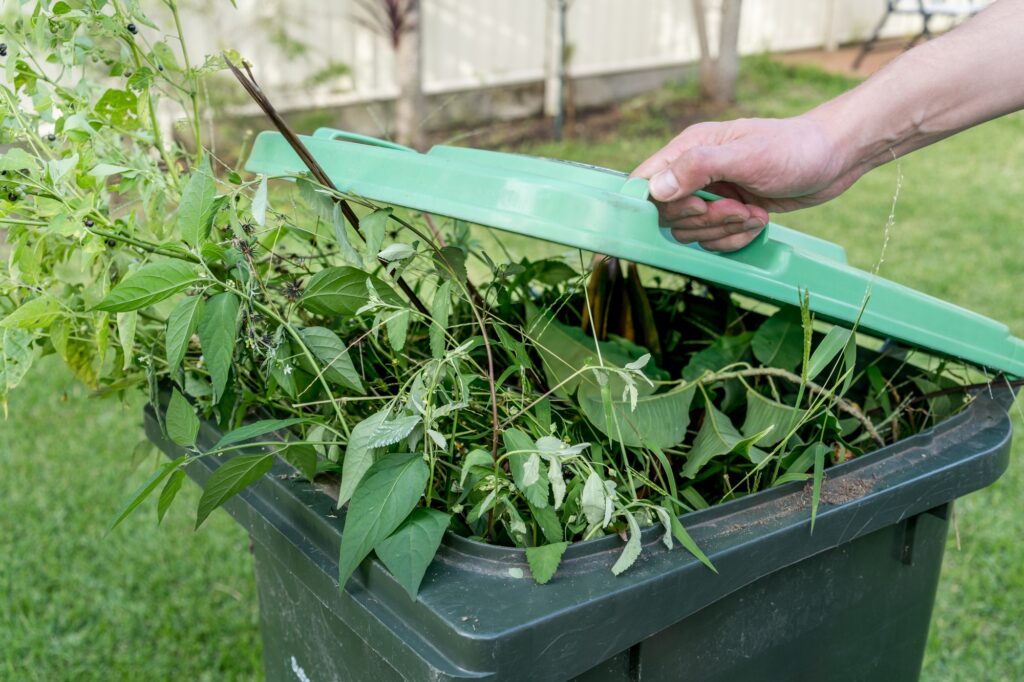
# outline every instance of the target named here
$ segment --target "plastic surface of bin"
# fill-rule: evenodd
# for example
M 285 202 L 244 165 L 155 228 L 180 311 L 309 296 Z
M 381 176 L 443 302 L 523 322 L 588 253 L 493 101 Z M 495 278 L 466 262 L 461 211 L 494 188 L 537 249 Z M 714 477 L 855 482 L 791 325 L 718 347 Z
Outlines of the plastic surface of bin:
M 772 223 L 747 247 L 726 255 L 679 244 L 666 227 L 659 227 L 657 209 L 648 199 L 648 181 L 615 171 L 568 162 L 460 147 L 436 146 L 425 154 L 385 141 L 331 129 L 320 129 L 313 136 L 300 138 L 340 190 L 369 199 L 425 211 L 625 259 L 698 278 L 775 303 L 799 305 L 805 291 L 809 293 L 810 308 L 820 316 L 851 327 L 854 322 L 883 339 L 891 339 L 1016 376 L 1024 376 L 1024 341 L 1013 337 L 1006 325 L 847 265 L 843 247 Z M 265 131 L 258 136 L 246 166 L 249 171 L 271 175 L 294 175 L 307 169 L 280 134 Z
M 645 552 L 631 569 L 617 578 L 608 571 L 622 545 L 617 535 L 570 545 L 555 579 L 541 588 L 530 580 L 524 550 L 484 545 L 448 534 L 426 577 L 414 602 L 376 560 L 366 561 L 342 591 L 337 586 L 337 559 L 344 513 L 315 485 L 293 478 L 284 462 L 225 506 L 254 539 L 268 679 L 423 680 L 735 680 L 914 680 L 918 675 L 945 538 L 946 511 L 951 500 L 995 482 L 1007 466 L 1012 428 L 1007 412 L 1014 395 L 1009 388 L 993 387 L 960 413 L 929 430 L 829 470 L 813 535 L 810 531 L 809 491 L 795 482 L 683 517 L 689 532 L 717 566 L 717 575 L 681 550 L 665 551 L 657 528 L 644 531 Z M 165 452 L 176 457 L 182 450 L 165 438 L 151 410 L 146 419 L 147 434 Z M 192 464 L 189 474 L 202 483 L 227 458 L 207 457 Z M 203 424 L 199 445 L 208 447 L 221 436 L 212 425 Z

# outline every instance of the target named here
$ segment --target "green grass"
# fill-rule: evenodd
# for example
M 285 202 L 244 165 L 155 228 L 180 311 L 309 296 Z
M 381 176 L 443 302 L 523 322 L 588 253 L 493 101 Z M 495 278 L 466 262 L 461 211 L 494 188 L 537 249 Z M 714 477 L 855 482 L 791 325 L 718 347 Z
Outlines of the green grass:
M 141 435 L 139 402 L 124 409 L 114 402 L 92 402 L 56 363 L 46 362 L 10 400 L 10 417 L 0 429 L 0 679 L 22 680 L 205 679 L 248 679 L 261 677 L 255 590 L 246 534 L 222 512 L 215 513 L 198 534 L 191 531 L 197 491 L 188 484 L 160 528 L 150 505 L 145 506 L 108 537 L 102 536 L 107 522 L 125 496 L 142 481 L 155 460 L 149 458 L 133 470 L 130 457 Z M 1024 296 L 1019 296 L 1022 235 L 1015 200 L 1024 195 L 1024 116 L 1011 116 L 978 128 L 902 160 L 903 185 L 895 227 L 882 270 L 882 275 L 1007 322 L 1016 334 L 1024 336 Z M 1024 645 L 1018 625 L 1024 621 L 1024 521 L 1019 510 L 1024 484 L 1024 441 L 1019 439 L 1009 471 L 997 484 L 958 503 L 957 514 L 962 550 L 948 546 L 923 677 L 927 681 L 1024 679 Z M 783 223 L 845 244 L 852 263 L 868 268 L 878 260 L 896 176 L 895 165 L 871 173 L 843 197 L 823 207 L 775 218 Z M 619 132 L 602 140 L 530 146 L 526 151 L 629 170 L 668 138 L 677 108 L 687 107 L 690 88 L 674 85 L 629 106 Z M 791 115 L 847 88 L 852 81 L 807 69 L 793 70 L 760 59 L 746 62 L 739 108 L 723 115 Z
M 191 532 L 199 490 L 188 485 L 159 528 L 152 506 L 142 509 L 105 538 L 105 528 L 123 499 L 143 481 L 157 459 L 150 447 L 136 471 L 131 465 L 133 450 L 142 437 L 140 399 L 125 407 L 114 401 L 89 400 L 86 392 L 51 357 L 36 367 L 35 377 L 10 397 L 10 417 L 0 425 L 0 680 L 210 680 L 253 679 L 262 668 L 255 587 L 246 533 L 224 513 L 215 514 L 198 533 Z

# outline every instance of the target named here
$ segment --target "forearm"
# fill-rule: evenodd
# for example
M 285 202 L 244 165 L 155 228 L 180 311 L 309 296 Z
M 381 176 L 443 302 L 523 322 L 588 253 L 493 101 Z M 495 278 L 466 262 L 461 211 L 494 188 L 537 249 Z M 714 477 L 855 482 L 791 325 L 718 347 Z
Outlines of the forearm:
M 874 167 L 979 123 L 1024 108 L 1024 0 L 1000 0 L 956 30 L 904 54 L 858 87 L 806 114 L 824 124 L 836 138 L 834 148 L 844 150 L 844 164 L 858 175 Z

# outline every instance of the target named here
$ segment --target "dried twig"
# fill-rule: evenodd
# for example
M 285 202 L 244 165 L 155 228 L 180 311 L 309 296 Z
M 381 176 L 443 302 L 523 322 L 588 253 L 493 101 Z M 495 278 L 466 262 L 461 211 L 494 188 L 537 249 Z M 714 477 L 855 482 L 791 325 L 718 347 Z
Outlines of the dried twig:
M 226 54 L 222 54 L 226 63 L 242 86 L 268 117 L 307 167 L 317 182 L 333 191 L 332 198 L 338 203 L 345 218 L 354 228 L 361 239 L 366 240 L 360 229 L 359 219 L 347 201 L 338 196 L 339 191 L 323 169 L 296 134 L 280 115 L 258 85 L 248 65 L 243 64 L 246 73 L 244 73 L 230 61 Z M 430 317 L 429 311 L 412 289 L 401 277 L 396 277 L 395 282 L 415 307 L 426 317 Z M 381 263 L 386 265 L 385 261 L 379 259 Z

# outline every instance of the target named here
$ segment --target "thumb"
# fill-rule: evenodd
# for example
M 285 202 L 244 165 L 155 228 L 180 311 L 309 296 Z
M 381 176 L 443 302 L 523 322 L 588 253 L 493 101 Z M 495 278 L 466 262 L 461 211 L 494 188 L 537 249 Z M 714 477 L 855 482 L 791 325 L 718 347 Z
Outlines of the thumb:
M 660 202 L 666 202 L 691 195 L 697 190 L 718 181 L 737 180 L 735 176 L 741 158 L 730 145 L 716 145 L 714 146 L 695 146 L 684 151 L 663 170 L 653 176 L 650 181 L 650 194 L 653 199 Z

